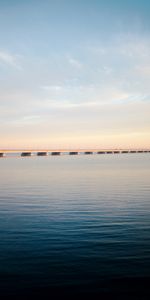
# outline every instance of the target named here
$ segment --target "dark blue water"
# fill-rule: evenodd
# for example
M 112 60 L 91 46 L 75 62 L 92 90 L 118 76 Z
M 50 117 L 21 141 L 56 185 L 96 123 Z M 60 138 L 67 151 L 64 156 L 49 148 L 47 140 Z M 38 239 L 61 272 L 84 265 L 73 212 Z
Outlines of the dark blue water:
M 3 297 L 10 296 L 21 297 L 41 295 L 41 298 L 46 296 L 54 298 L 61 295 L 82 296 L 90 295 L 94 297 L 98 296 L 108 296 L 120 299 L 126 299 L 130 297 L 136 299 L 148 299 L 150 293 L 149 289 L 150 285 L 150 154 L 122 154 L 118 155 L 67 156 L 55 157 L 9 158 L 0 158 L 0 293 Z

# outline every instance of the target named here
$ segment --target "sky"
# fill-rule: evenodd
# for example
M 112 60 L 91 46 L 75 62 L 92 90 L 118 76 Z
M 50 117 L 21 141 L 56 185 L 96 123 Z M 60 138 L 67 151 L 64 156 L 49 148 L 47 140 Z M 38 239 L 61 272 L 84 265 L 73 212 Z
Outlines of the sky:
M 150 0 L 144 0 L 54 0 L 0 0 L 0 149 L 45 149 L 50 148 L 55 149 L 92 148 L 150 148 L 150 17 Z

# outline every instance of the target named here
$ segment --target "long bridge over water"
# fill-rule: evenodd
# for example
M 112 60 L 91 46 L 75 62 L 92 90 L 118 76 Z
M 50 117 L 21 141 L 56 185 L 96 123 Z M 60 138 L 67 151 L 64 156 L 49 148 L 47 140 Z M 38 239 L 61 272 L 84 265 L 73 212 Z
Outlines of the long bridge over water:
M 41 150 L 35 149 L 15 150 L 5 149 L 7 150 L 0 150 L 0 157 L 3 157 L 12 156 L 15 154 L 18 156 L 24 157 L 37 156 L 48 156 L 53 155 L 51 156 L 69 155 L 77 155 L 82 154 L 86 155 L 99 154 L 125 154 L 132 153 L 130 154 L 137 153 L 150 153 L 150 149 L 45 149 Z

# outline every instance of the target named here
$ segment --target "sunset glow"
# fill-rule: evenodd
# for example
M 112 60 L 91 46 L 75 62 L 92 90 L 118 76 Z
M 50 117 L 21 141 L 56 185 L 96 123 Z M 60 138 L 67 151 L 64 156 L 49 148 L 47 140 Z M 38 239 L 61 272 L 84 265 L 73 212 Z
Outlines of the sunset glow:
M 0 130 L 0 149 L 27 148 L 124 148 L 150 148 L 150 142 L 150 20 L 149 15 L 150 3 L 146 1 L 106 1 L 93 0 L 69 1 L 65 0 L 47 1 L 30 0 L 24 1 L 0 1 L 0 114 L 1 125 Z

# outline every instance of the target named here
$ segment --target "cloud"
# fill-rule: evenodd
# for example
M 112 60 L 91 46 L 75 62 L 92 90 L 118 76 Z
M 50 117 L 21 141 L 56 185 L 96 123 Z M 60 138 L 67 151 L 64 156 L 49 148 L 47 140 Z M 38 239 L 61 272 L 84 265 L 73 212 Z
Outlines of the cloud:
M 150 63 L 149 65 L 145 65 L 137 66 L 135 69 L 135 71 L 139 73 L 139 75 L 141 75 L 145 77 L 147 77 L 147 75 L 150 79 L 149 75 L 150 77 Z
M 41 86 L 41 90 L 42 89 L 46 91 L 59 92 L 62 90 L 62 86 L 58 85 L 44 85 L 46 86 Z
M 73 67 L 79 69 L 81 69 L 83 66 L 83 64 L 76 59 L 75 59 L 71 57 L 69 57 L 68 60 L 69 64 Z
M 106 57 L 110 56 L 111 58 L 116 52 L 116 55 L 122 55 L 127 57 L 136 58 L 149 58 L 150 45 L 150 41 L 149 37 L 147 37 L 130 33 L 131 34 L 118 34 L 114 36 L 113 35 L 113 39 L 109 39 L 101 44 L 101 43 L 94 44 L 92 43 L 87 46 L 87 50 L 93 55 L 97 55 L 97 57 L 101 57 L 103 59 Z
M 83 48 L 69 56 L 63 53 L 57 58 L 42 57 L 40 62 L 39 57 L 32 59 L 24 58 L 24 72 L 21 73 L 17 72 L 12 72 L 4 77 L 4 80 L 0 82 L 0 102 L 1 136 L 3 136 L 3 132 L 20 132 L 21 138 L 23 130 L 26 138 L 28 134 L 33 136 L 39 133 L 41 140 L 43 137 L 43 131 L 47 138 L 52 136 L 55 142 L 55 135 L 59 138 L 68 134 L 68 139 L 75 135 L 77 136 L 82 135 L 82 138 L 96 135 L 97 140 L 106 135 L 130 135 L 139 132 L 146 132 L 147 137 L 150 127 L 150 96 L 149 78 L 150 74 L 150 59 L 148 53 L 150 49 L 148 40 L 138 39 L 133 37 L 133 39 L 129 38 L 114 39 L 111 43 L 108 40 L 107 45 L 103 43 L 103 47 L 91 49 Z M 18 68 L 19 56 L 0 51 L 0 63 L 11 67 Z M 85 143 L 89 140 L 85 138 Z M 79 60 L 74 59 L 78 56 Z
M 17 59 L 18 61 L 18 55 L 13 55 L 9 53 L 4 51 L 0 51 L 0 63 L 3 64 L 13 67 L 17 68 L 18 69 L 22 68 L 20 66 L 20 64 L 19 66 Z

